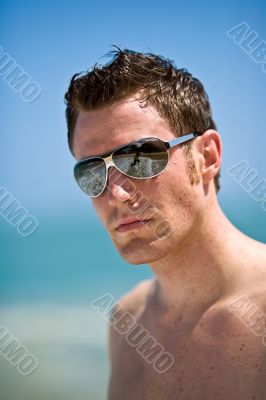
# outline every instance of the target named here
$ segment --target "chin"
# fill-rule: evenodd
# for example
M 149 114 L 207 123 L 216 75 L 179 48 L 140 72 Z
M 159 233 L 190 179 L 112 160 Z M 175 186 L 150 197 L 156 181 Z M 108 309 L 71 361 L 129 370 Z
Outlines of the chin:
M 136 265 L 148 264 L 159 260 L 165 255 L 160 246 L 156 246 L 155 242 L 150 242 L 144 239 L 134 238 L 129 241 L 128 243 L 124 244 L 119 243 L 119 244 L 115 243 L 115 245 L 122 258 L 126 260 L 128 263 Z

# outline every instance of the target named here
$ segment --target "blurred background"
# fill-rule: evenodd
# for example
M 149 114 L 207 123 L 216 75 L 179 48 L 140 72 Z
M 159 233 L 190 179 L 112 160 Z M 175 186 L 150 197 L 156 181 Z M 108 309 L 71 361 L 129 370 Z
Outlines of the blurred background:
M 223 141 L 223 163 L 219 201 L 228 218 L 241 230 L 255 239 L 266 242 L 266 210 L 225 171 L 245 159 L 257 173 L 257 180 L 266 179 L 265 149 L 266 145 L 265 119 L 266 75 L 259 62 L 227 35 L 227 31 L 244 22 L 257 36 L 258 43 L 266 40 L 266 2 L 256 0 L 243 2 L 233 1 L 214 2 L 206 1 L 117 1 L 30 1 L 0 0 L 0 46 L 41 86 L 41 93 L 35 101 L 27 102 L 0 77 L 1 141 L 1 174 L 0 187 L 5 187 L 38 221 L 38 228 L 31 236 L 23 237 L 0 213 L 0 315 L 0 326 L 4 325 L 40 360 L 37 370 L 29 376 L 22 376 L 0 353 L 0 383 L 2 400 L 74 400 L 102 400 L 106 398 L 109 369 L 107 349 L 107 323 L 89 306 L 92 301 L 109 291 L 116 300 L 140 281 L 152 276 L 147 266 L 132 266 L 122 260 L 92 209 L 90 201 L 78 188 L 72 177 L 73 159 L 67 146 L 63 96 L 74 73 L 90 69 L 96 62 L 104 64 L 109 59 L 102 57 L 112 49 L 112 44 L 138 51 L 157 53 L 173 60 L 179 68 L 186 68 L 202 81 L 209 96 L 216 122 Z

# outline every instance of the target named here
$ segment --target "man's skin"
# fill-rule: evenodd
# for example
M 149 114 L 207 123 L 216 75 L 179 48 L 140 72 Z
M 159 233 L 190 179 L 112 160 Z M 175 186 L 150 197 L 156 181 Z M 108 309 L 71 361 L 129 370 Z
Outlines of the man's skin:
M 148 264 L 155 274 L 154 279 L 143 282 L 120 300 L 121 310 L 130 312 L 159 342 L 174 357 L 175 363 L 166 373 L 159 374 L 111 325 L 110 332 L 110 351 L 112 370 L 109 387 L 109 400 L 155 400 L 160 399 L 215 400 L 266 400 L 266 348 L 261 339 L 233 313 L 229 306 L 244 296 L 266 314 L 266 245 L 249 238 L 232 225 L 219 206 L 214 185 L 214 178 L 221 165 L 222 144 L 219 134 L 213 130 L 209 130 L 194 140 L 192 150 L 200 180 L 199 184 L 191 185 L 186 168 L 187 162 L 182 146 L 171 149 L 169 163 L 165 171 L 152 179 L 140 180 L 128 178 L 136 187 L 161 213 L 173 231 L 170 236 L 161 241 L 145 224 L 122 233 L 116 228 L 121 218 L 129 217 L 128 202 L 137 210 L 139 200 L 129 189 L 125 180 L 119 181 L 120 172 L 111 167 L 112 172 L 107 187 L 101 196 L 92 199 L 94 207 L 121 255 L 128 262 L 134 264 Z M 119 146 L 141 138 L 155 136 L 167 141 L 175 137 L 174 132 L 154 107 L 140 108 L 138 93 L 127 98 L 97 110 L 80 112 L 74 132 L 74 153 L 77 160 L 90 156 L 102 154 Z

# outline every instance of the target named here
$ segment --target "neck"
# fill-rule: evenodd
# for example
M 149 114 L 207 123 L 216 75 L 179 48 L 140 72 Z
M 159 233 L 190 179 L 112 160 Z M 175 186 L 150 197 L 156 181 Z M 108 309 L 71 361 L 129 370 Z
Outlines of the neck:
M 200 225 L 191 233 L 188 236 L 181 245 L 162 259 L 150 264 L 151 268 L 157 277 L 156 281 L 159 303 L 168 313 L 191 319 L 201 315 L 212 305 L 216 303 L 221 299 L 234 292 L 237 287 L 242 287 L 247 270 L 243 262 L 245 255 L 243 258 L 243 243 L 248 238 L 233 226 L 223 213 L 217 202 L 208 212 Z

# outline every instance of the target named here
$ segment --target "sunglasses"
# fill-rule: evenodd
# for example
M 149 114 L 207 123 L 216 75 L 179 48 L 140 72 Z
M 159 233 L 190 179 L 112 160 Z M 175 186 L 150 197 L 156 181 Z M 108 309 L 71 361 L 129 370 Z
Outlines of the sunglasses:
M 91 157 L 83 159 L 77 162 L 74 167 L 74 177 L 81 189 L 90 197 L 97 197 L 101 195 L 106 186 L 108 175 L 108 169 L 112 166 L 125 175 L 131 178 L 140 179 L 145 179 L 157 176 L 165 170 L 169 160 L 169 149 L 182 143 L 184 143 L 202 134 L 198 132 L 194 132 L 172 140 L 168 142 L 163 141 L 159 138 L 151 137 L 141 139 L 122 146 L 100 156 Z

